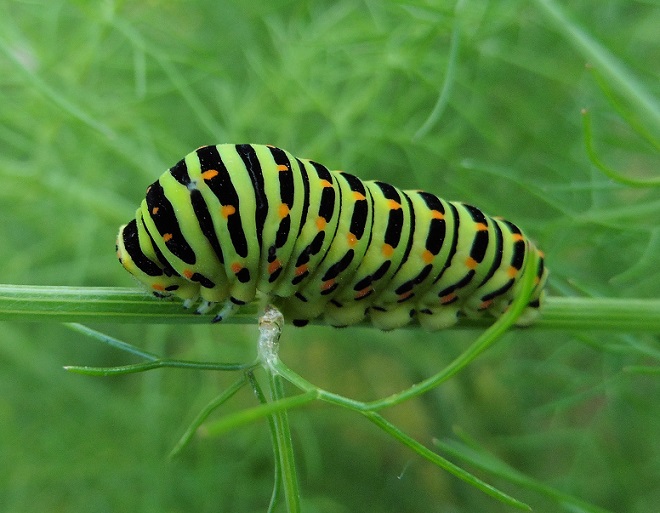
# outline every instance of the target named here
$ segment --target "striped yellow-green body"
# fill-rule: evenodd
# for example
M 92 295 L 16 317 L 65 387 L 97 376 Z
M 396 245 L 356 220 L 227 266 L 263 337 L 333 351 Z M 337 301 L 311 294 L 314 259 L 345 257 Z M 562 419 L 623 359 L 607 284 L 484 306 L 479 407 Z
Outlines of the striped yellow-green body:
M 199 148 L 167 171 L 149 189 L 133 220 L 120 228 L 117 240 L 117 256 L 124 267 L 158 296 L 174 295 L 191 302 L 203 300 L 202 312 L 221 302 L 224 307 L 215 320 L 220 320 L 235 308 L 253 300 L 258 292 L 267 296 L 297 326 L 323 315 L 332 326 L 352 325 L 368 317 L 377 328 L 390 329 L 403 326 L 415 319 L 429 330 L 451 327 L 461 315 L 475 318 L 487 312 L 499 317 L 513 300 L 520 285 L 521 270 L 535 247 L 513 223 L 483 214 L 479 209 L 462 203 L 446 201 L 424 191 L 403 191 L 379 181 L 364 181 L 346 173 L 331 171 L 314 161 L 296 158 L 287 152 L 273 146 L 224 144 Z M 541 255 L 536 273 L 536 287 L 522 322 L 531 322 L 539 309 L 547 274 Z

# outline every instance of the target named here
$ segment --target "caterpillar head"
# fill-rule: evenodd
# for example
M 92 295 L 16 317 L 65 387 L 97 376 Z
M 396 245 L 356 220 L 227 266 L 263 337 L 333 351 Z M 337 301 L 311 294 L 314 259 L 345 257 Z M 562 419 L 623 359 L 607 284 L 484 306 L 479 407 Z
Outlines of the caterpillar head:
M 166 297 L 174 295 L 183 299 L 196 299 L 199 294 L 199 285 L 187 280 L 181 276 L 169 266 L 161 264 L 148 233 L 142 224 L 134 219 L 120 228 L 117 236 L 116 245 L 117 258 L 124 268 L 157 297 Z

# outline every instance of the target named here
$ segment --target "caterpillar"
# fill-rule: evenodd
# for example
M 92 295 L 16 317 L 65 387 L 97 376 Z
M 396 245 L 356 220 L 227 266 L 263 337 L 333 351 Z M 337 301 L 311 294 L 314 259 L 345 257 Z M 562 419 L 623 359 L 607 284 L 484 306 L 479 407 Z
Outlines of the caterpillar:
M 222 144 L 201 147 L 187 155 L 150 185 L 134 219 L 120 227 L 116 243 L 117 257 L 122 265 L 157 297 L 178 296 L 186 307 L 197 305 L 197 314 L 219 310 L 213 320 L 220 321 L 261 293 L 299 327 L 322 315 L 331 326 L 348 326 L 368 318 L 375 327 L 386 330 L 404 326 L 414 319 L 429 331 L 450 327 L 461 317 L 475 318 L 489 313 L 498 318 L 507 308 L 520 289 L 522 270 L 532 251 L 539 254 L 534 292 L 519 323 L 532 323 L 541 304 L 547 273 L 541 253 L 516 225 L 500 218 L 490 217 L 472 205 L 442 199 L 425 191 L 399 189 L 381 181 L 366 181 L 344 172 L 332 171 L 315 161 L 297 158 L 279 147 L 253 144 Z

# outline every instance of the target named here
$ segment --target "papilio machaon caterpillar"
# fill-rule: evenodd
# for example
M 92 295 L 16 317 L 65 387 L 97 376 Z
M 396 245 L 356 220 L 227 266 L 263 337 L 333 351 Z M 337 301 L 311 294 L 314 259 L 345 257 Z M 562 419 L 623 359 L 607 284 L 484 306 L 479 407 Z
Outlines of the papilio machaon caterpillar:
M 277 147 L 252 144 L 224 144 L 201 147 L 187 155 L 150 186 L 133 220 L 119 229 L 116 254 L 123 266 L 158 297 L 177 296 L 189 307 L 201 299 L 196 312 L 205 313 L 222 304 L 213 321 L 218 321 L 262 293 L 299 327 L 322 315 L 332 326 L 350 326 L 368 317 L 378 329 L 400 328 L 415 318 L 425 329 L 434 330 L 454 325 L 460 316 L 478 317 L 487 312 L 499 317 L 516 295 L 525 261 L 533 251 L 540 255 L 533 295 L 519 323 L 529 323 L 537 316 L 547 275 L 540 252 L 514 223 L 489 216 L 469 204 L 444 200 L 426 191 L 401 190 L 381 181 L 366 181 L 344 172 L 332 171 L 312 160 L 300 159 Z

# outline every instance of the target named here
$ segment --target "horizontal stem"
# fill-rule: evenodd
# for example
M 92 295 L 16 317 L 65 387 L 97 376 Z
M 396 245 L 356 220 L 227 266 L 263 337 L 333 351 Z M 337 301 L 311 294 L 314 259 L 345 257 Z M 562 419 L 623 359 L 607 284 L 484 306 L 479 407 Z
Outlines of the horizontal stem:
M 157 299 L 138 288 L 73 287 L 9 285 L 0 285 L 0 320 L 48 322 L 101 322 L 147 324 L 156 324 L 209 323 L 213 317 L 212 313 L 204 315 L 194 315 L 194 309 L 185 309 L 181 301 Z M 256 304 L 247 305 L 237 314 L 232 317 L 232 323 L 256 324 L 258 312 Z
M 214 314 L 194 315 L 191 310 L 185 310 L 179 300 L 160 300 L 149 295 L 140 289 L 113 288 L 0 285 L 0 321 L 71 322 L 96 322 L 157 324 L 209 323 Z M 554 330 L 604 330 L 616 332 L 660 332 L 660 299 L 591 298 L 571 297 L 548 297 L 544 304 L 541 317 L 534 325 L 535 329 Z M 239 312 L 223 322 L 235 324 L 257 324 L 259 312 L 258 304 L 254 302 L 241 308 Z M 477 320 L 464 320 L 456 327 L 467 329 L 473 328 L 482 329 L 493 323 L 489 318 Z M 324 324 L 321 319 L 315 324 Z

